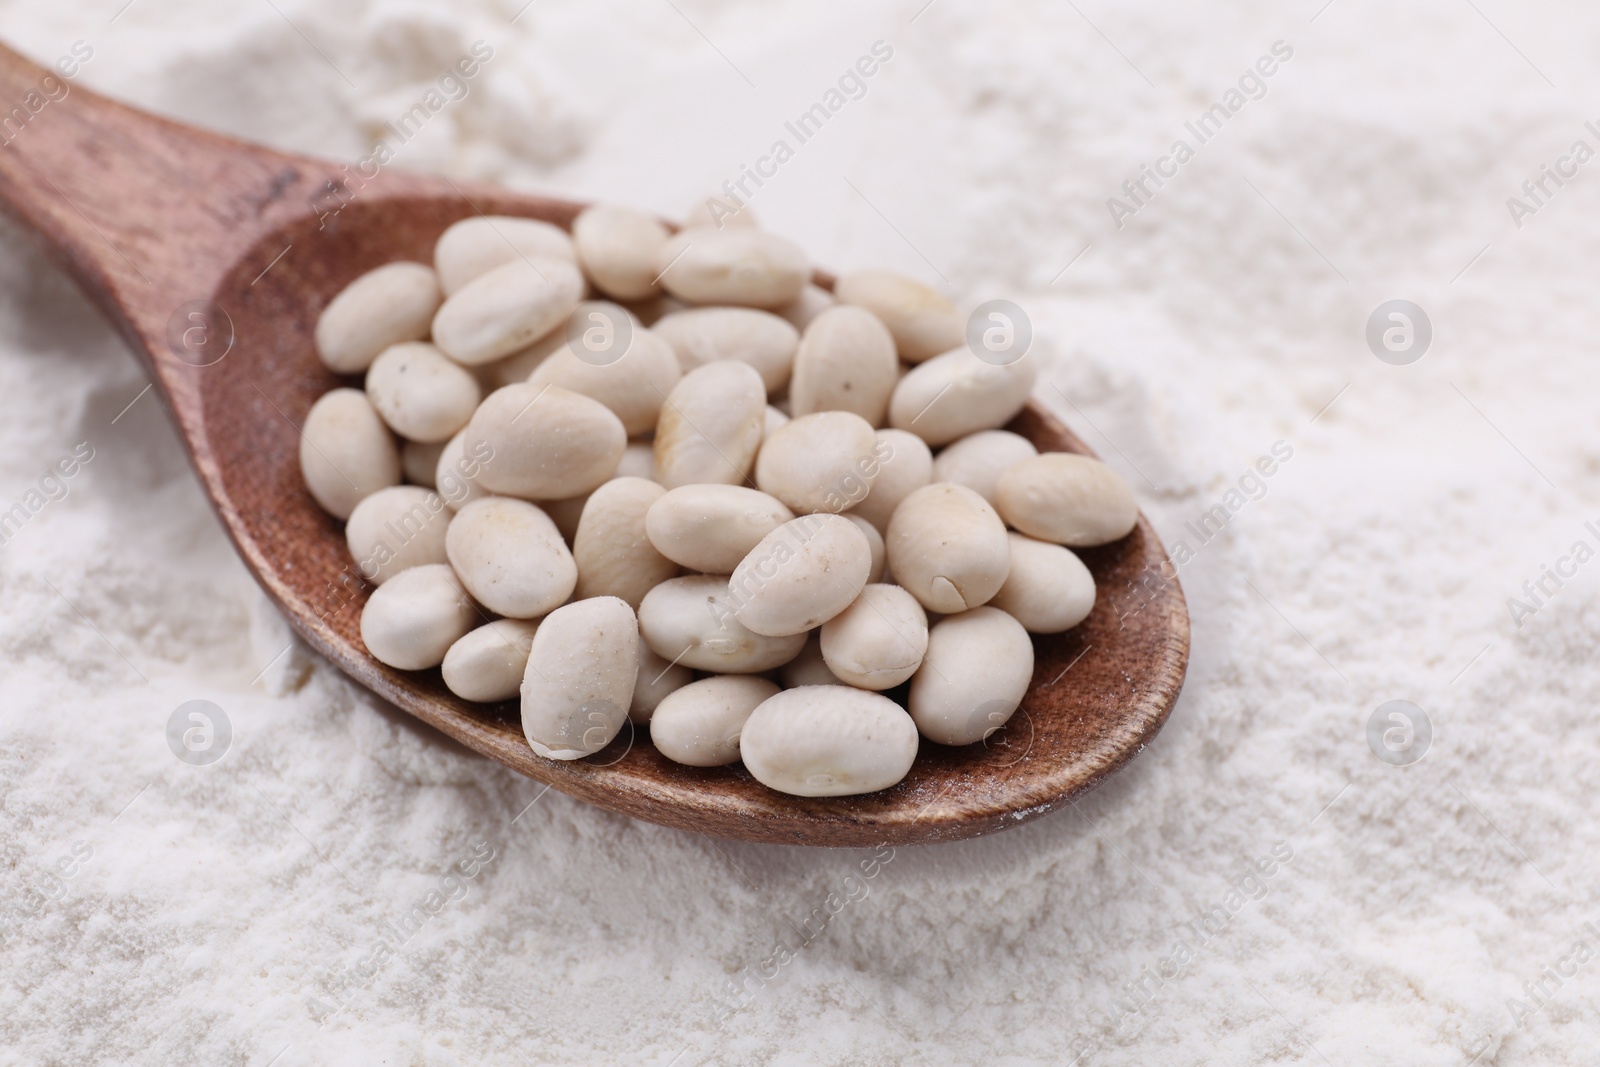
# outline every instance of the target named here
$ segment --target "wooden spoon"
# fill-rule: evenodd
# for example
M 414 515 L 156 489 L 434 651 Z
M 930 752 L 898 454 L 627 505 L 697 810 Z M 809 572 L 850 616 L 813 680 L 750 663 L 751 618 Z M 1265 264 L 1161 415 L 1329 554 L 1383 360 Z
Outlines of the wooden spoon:
M 242 558 L 306 642 L 364 686 L 476 751 L 584 801 L 664 825 L 725 837 L 824 846 L 896 844 L 965 838 L 1019 825 L 1064 804 L 1124 766 L 1160 730 L 1180 690 L 1188 655 L 1188 618 L 1178 582 L 1161 577 L 1166 554 L 1146 520 L 1120 543 L 1080 553 L 1095 575 L 1100 595 L 1091 617 L 1068 634 L 1035 638 L 1036 668 L 1030 691 L 1009 724 L 983 743 L 954 749 L 925 742 L 909 777 L 891 789 L 858 798 L 800 799 L 769 792 L 741 767 L 695 769 L 672 763 L 628 728 L 606 751 L 579 762 L 554 762 L 534 756 L 523 736 L 517 705 L 470 705 L 445 690 L 438 672 L 399 673 L 367 656 L 357 626 L 368 589 L 356 580 L 340 524 L 323 513 L 304 490 L 298 462 L 299 427 L 315 398 L 345 381 L 328 372 L 313 353 L 312 330 L 323 307 L 353 278 L 392 259 L 431 261 L 434 241 L 449 224 L 478 213 L 520 215 L 568 226 L 584 205 L 479 185 L 285 154 L 155 117 L 75 87 L 66 98 L 46 103 L 0 152 L 0 207 L 33 231 L 140 355 L 180 430 L 205 489 Z M 1010 426 L 1044 450 L 1091 451 L 1034 402 Z M 48 77 L 46 71 L 0 46 L 0 101 L 19 104 Z

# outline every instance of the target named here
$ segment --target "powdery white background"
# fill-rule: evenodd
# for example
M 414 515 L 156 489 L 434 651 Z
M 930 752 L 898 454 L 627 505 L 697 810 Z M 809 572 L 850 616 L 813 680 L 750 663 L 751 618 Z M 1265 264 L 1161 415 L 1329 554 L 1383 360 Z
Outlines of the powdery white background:
M 395 164 L 677 212 L 756 157 L 876 39 L 895 49 L 885 69 L 755 197 L 756 212 L 831 267 L 885 264 L 937 283 L 965 308 L 999 295 L 1021 303 L 1055 354 L 1038 393 L 1124 474 L 1170 544 L 1279 440 L 1295 455 L 1182 573 L 1195 627 L 1190 677 L 1168 727 L 1127 772 L 1074 807 L 996 838 L 879 856 L 714 842 L 587 808 L 442 741 L 294 648 L 241 567 L 196 486 L 165 413 L 149 395 L 137 364 L 72 286 L 8 228 L 0 231 L 0 506 L 9 507 L 80 441 L 96 458 L 0 552 L 0 1061 L 24 1064 L 992 1064 L 1535 1064 L 1576 1062 L 1595 1047 L 1600 964 L 1571 955 L 1600 906 L 1595 899 L 1599 565 L 1589 565 L 1517 629 L 1505 603 L 1600 517 L 1593 299 L 1600 177 L 1584 171 L 1518 230 L 1504 202 L 1600 117 L 1600 16 L 1578 3 L 1467 2 L 1040 3 L 625 0 L 505 2 L 241 2 L 69 0 L 0 5 L 0 36 L 44 61 L 84 39 L 96 50 L 77 83 L 249 139 L 354 160 L 477 38 L 497 49 L 469 97 L 438 115 Z M 1280 39 L 1295 55 L 1157 198 L 1117 231 L 1104 203 Z M 494 858 L 320 1029 L 310 1006 L 459 861 L 483 852 Z M 1434 348 L 1409 368 L 1380 364 L 1362 340 L 1368 312 L 1395 296 L 1418 301 L 1433 318 Z M 1432 717 L 1433 749 L 1409 769 L 1379 764 L 1365 743 L 1367 716 L 1388 699 L 1413 699 Z M 233 721 L 233 748 L 210 768 L 180 764 L 163 738 L 168 714 L 188 699 L 215 700 Z M 1204 945 L 1187 929 L 1277 847 L 1292 854 Z M 805 945 L 795 928 L 846 891 L 854 898 Z M 1546 967 L 1576 970 L 1539 1005 L 1524 990 Z M 1191 958 L 1131 997 L 1184 939 Z M 747 1003 L 719 1025 L 730 979 L 745 983 Z

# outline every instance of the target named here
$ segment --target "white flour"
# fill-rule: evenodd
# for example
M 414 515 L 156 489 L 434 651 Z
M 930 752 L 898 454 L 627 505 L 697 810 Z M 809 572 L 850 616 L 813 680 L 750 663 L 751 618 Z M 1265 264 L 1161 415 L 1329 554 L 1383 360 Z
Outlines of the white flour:
M 1599 566 L 1580 569 L 1516 627 L 1506 604 L 1600 519 L 1591 310 L 1600 185 L 1584 170 L 1515 227 L 1505 202 L 1586 133 L 1600 20 L 1589 6 L 1347 0 L 1222 5 L 893 3 L 569 2 L 523 2 L 237 3 L 4 4 L 7 40 L 49 62 L 81 38 L 95 49 L 75 84 L 275 145 L 357 160 L 475 39 L 497 49 L 469 96 L 436 115 L 395 164 L 679 212 L 755 159 L 877 39 L 895 56 L 753 199 L 761 218 L 833 266 L 886 264 L 940 284 L 965 307 L 998 295 L 1019 301 L 1061 356 L 1039 393 L 1128 477 L 1171 544 L 1282 439 L 1294 455 L 1181 572 L 1195 625 L 1189 682 L 1167 729 L 1127 772 L 1076 807 L 990 839 L 932 848 L 834 853 L 709 841 L 588 808 L 463 751 L 365 694 L 288 642 L 212 518 L 160 406 L 134 361 L 73 288 L 7 228 L 0 254 L 0 511 L 21 500 L 82 441 L 94 455 L 0 550 L 0 924 L 0 1061 L 22 1064 L 1046 1064 L 1535 1064 L 1580 1062 L 1600 1031 L 1600 917 L 1590 800 L 1600 783 Z M 1280 40 L 1294 58 L 1118 230 L 1105 206 Z M 1366 349 L 1367 314 L 1393 297 L 1420 303 L 1436 335 L 1421 363 L 1389 367 Z M 1367 747 L 1368 715 L 1392 698 L 1426 709 L 1433 747 L 1414 767 L 1386 766 Z M 175 707 L 214 700 L 232 722 L 232 748 L 210 767 L 179 762 L 163 732 Z

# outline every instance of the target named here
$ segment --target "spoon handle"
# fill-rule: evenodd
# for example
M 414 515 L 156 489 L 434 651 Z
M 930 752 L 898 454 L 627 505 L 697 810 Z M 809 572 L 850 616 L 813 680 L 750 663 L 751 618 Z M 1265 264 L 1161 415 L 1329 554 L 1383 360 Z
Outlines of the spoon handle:
M 162 370 L 167 322 L 183 304 L 209 299 L 219 264 L 235 260 L 265 233 L 307 210 L 312 194 L 335 172 L 333 164 L 287 155 L 158 117 L 106 98 L 0 44 L 0 209 L 34 233 L 158 374 Z

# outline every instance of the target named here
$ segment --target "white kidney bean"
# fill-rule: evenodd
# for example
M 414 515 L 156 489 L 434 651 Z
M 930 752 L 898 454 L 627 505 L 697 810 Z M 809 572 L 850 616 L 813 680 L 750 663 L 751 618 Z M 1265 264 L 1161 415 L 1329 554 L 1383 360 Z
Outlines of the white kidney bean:
M 667 292 L 693 304 L 726 304 L 764 308 L 781 307 L 797 297 L 810 279 L 811 269 L 805 253 L 792 242 L 769 232 L 744 227 L 718 230 L 697 229 L 684 231 L 668 239 L 658 252 L 655 267 Z
M 619 418 L 609 409 L 594 399 L 558 386 L 538 386 L 527 383 L 503 387 L 487 396 L 467 426 L 467 449 L 481 442 L 491 450 L 492 457 L 484 462 L 476 480 L 492 492 L 536 500 L 557 500 L 585 494 L 607 480 L 614 472 L 626 447 L 627 435 Z
M 363 576 L 376 584 L 382 584 L 404 570 L 416 566 L 446 562 L 445 537 L 451 514 L 442 498 L 432 491 L 414 486 L 394 486 L 376 491 L 357 504 L 346 523 L 347 545 Z
M 525 348 L 489 363 L 470 368 L 477 375 L 484 389 L 489 392 L 508 385 L 526 382 L 537 368 L 555 352 L 565 347 L 567 339 L 565 330 L 557 327 Z M 585 302 L 579 304 L 572 314 L 580 317 L 589 304 Z
M 930 611 L 948 614 L 966 611 L 990 600 L 1003 584 L 1010 570 L 1009 548 L 1004 525 L 992 507 L 971 489 L 944 483 L 934 483 L 910 494 L 893 513 L 885 539 L 890 575 Z
M 347 519 L 359 501 L 380 489 L 399 484 L 401 475 L 400 455 L 393 435 L 361 390 L 340 388 L 321 395 L 308 412 L 300 437 L 299 455 L 303 476 L 310 494 L 324 510 L 338 519 Z
M 887 561 L 886 545 L 883 536 L 875 526 L 860 516 L 853 513 L 845 513 L 842 517 L 852 522 L 868 541 L 870 555 L 870 562 L 868 584 L 881 582 L 886 571 Z
M 646 534 L 646 513 L 666 492 L 654 482 L 634 477 L 621 477 L 604 483 L 588 496 L 575 534 L 572 553 L 579 573 L 574 598 L 579 600 L 600 596 L 615 596 L 636 610 L 647 591 L 678 574 L 678 565 L 657 551 Z
M 314 331 L 315 348 L 324 364 L 337 374 L 362 373 L 383 350 L 395 344 L 426 338 L 442 297 L 434 272 L 424 264 L 401 261 L 383 265 L 358 277 L 336 295 L 320 315 Z
M 525 735 L 536 754 L 550 759 L 573 760 L 598 752 L 608 745 L 624 724 L 633 695 L 639 667 L 640 632 L 633 609 L 616 597 L 600 597 L 568 604 L 555 610 L 540 624 L 535 634 L 521 688 L 521 716 Z
M 735 207 L 716 193 L 702 200 L 695 201 L 685 214 L 682 224 L 683 229 L 711 228 L 718 229 L 730 227 L 755 228 L 759 226 L 755 211 L 746 204 Z
M 944 618 L 932 627 L 923 664 L 912 680 L 908 709 L 922 736 L 941 744 L 957 746 L 981 741 L 1008 721 L 1022 700 L 1032 677 L 1034 661 L 1033 644 L 1021 623 L 995 607 L 982 607 Z
M 362 611 L 360 626 L 362 641 L 377 661 L 400 670 L 422 670 L 440 665 L 450 647 L 473 627 L 480 618 L 465 589 L 447 564 L 427 564 L 402 571 L 373 591 Z
M 553 521 L 537 506 L 514 498 L 490 497 L 469 503 L 459 510 L 449 524 L 446 539 L 447 558 L 468 591 L 491 612 L 514 618 L 534 618 L 544 615 L 567 600 L 573 591 L 578 577 L 575 562 Z
M 594 325 L 597 313 L 610 323 L 620 305 L 606 301 L 581 301 L 566 318 L 566 325 L 543 336 L 525 348 L 473 369 L 488 390 L 528 381 L 546 360 L 566 348 L 566 337 L 574 321 Z M 628 310 L 629 324 L 636 331 L 644 325 L 633 312 Z
M 965 326 L 953 304 L 935 290 L 911 278 L 884 270 L 868 269 L 848 273 L 838 279 L 834 292 L 840 302 L 865 308 L 883 321 L 894 337 L 900 359 L 910 363 L 919 363 L 964 344 Z
M 790 689 L 812 685 L 840 685 L 844 684 L 828 667 L 823 657 L 820 645 L 820 630 L 810 633 L 800 653 L 792 660 L 779 669 L 779 673 L 783 688 Z
M 780 691 L 777 685 L 763 678 L 737 675 L 706 678 L 677 689 L 661 701 L 650 721 L 651 740 L 661 753 L 677 763 L 699 767 L 714 767 L 736 762 L 740 757 L 740 734 L 745 723 L 758 705 Z
M 1117 473 L 1097 459 L 1069 453 L 1051 452 L 1024 460 L 1005 471 L 996 489 L 996 508 L 1009 525 L 1034 538 L 1075 547 L 1090 547 L 1110 543 L 1129 534 L 1138 522 L 1137 504 L 1129 486 Z
M 641 640 L 640 653 L 640 665 L 628 714 L 629 720 L 637 725 L 648 725 L 659 702 L 669 694 L 694 680 L 694 671 L 680 664 L 675 664 L 657 655 Z
M 929 624 L 922 606 L 906 590 L 891 584 L 868 584 L 857 600 L 821 627 L 820 649 L 830 671 L 845 683 L 869 690 L 888 690 L 912 677 L 920 666 L 928 645 Z
M 445 296 L 452 295 L 474 279 L 503 264 L 524 258 L 533 260 L 550 259 L 577 262 L 572 241 L 564 230 L 548 222 L 511 216 L 475 216 L 458 221 L 446 229 L 434 247 L 434 267 Z
M 375 409 L 394 432 L 411 441 L 434 443 L 446 441 L 465 426 L 483 397 L 477 381 L 471 373 L 445 356 L 436 346 L 423 342 L 407 342 L 386 348 L 373 362 L 366 375 L 365 390 Z
M 452 510 L 457 510 L 465 504 L 488 495 L 488 491 L 477 483 L 484 465 L 493 458 L 493 450 L 486 440 L 475 439 L 469 448 L 467 437 L 468 431 L 464 428 L 447 442 L 439 454 L 434 479 L 434 487 Z
M 734 570 L 728 582 L 730 602 L 735 606 L 735 618 L 755 633 L 775 637 L 807 633 L 841 612 L 859 595 L 871 572 L 871 549 L 866 538 L 853 522 L 839 515 L 813 514 L 791 520 L 764 537 Z
M 805 642 L 804 634 L 776 637 L 760 635 L 748 629 L 735 617 L 726 577 L 697 575 L 670 579 L 649 592 L 640 604 L 639 619 L 643 638 L 652 651 L 668 660 L 693 669 L 731 674 L 757 673 L 777 668 L 797 656 Z
M 739 484 L 745 482 L 762 441 L 767 396 L 759 374 L 746 363 L 720 360 L 689 371 L 672 390 L 662 408 L 654 440 L 656 480 L 669 489 L 696 483 Z
M 767 494 L 741 486 L 700 484 L 683 486 L 668 491 L 651 506 L 645 517 L 645 529 L 654 548 L 667 558 L 692 570 L 710 574 L 729 574 L 762 539 L 795 516 L 784 504 Z
M 499 619 L 474 629 L 457 640 L 447 652 L 441 665 L 443 680 L 452 693 L 465 700 L 488 703 L 510 700 L 518 695 L 538 623 L 525 620 Z
M 436 488 L 439 458 L 447 445 L 447 441 L 429 442 L 408 441 L 403 442 L 401 449 L 402 472 L 405 480 L 414 485 L 431 489 Z
M 1063 632 L 1079 624 L 1091 613 L 1096 597 L 1096 587 L 1092 574 L 1079 558 L 1067 548 L 1012 532 L 1008 534 L 1011 558 L 1011 569 L 1006 581 L 989 603 L 1013 616 L 1031 633 L 1046 634 Z
M 573 223 L 573 237 L 579 261 L 595 286 L 607 295 L 619 300 L 642 300 L 657 293 L 658 254 L 670 236 L 667 229 L 659 220 L 631 208 L 601 204 L 586 208 Z
M 909 772 L 918 750 L 917 728 L 903 708 L 880 694 L 842 686 L 808 686 L 780 692 L 757 707 L 743 726 L 740 747 L 745 766 L 758 781 L 779 792 L 806 797 L 844 796 L 873 792 L 896 784 Z
M 894 388 L 889 410 L 889 425 L 915 433 L 935 447 L 975 432 L 997 428 L 1010 421 L 1024 407 L 1036 379 L 1037 363 L 1026 356 L 1011 364 L 999 366 L 981 360 L 964 347 L 930 359 L 909 371 Z
M 851 514 L 861 516 L 880 530 L 886 530 L 894 511 L 905 497 L 935 480 L 932 474 L 934 462 L 929 446 L 919 437 L 907 431 L 883 428 L 875 433 L 875 453 L 879 459 L 878 471 L 865 498 L 852 509 Z
M 632 302 L 628 304 L 628 310 L 637 317 L 641 324 L 652 329 L 667 316 L 687 309 L 688 305 L 670 296 L 659 295 L 640 302 Z
M 558 500 L 541 501 L 540 505 L 556 524 L 566 542 L 570 545 L 575 543 L 576 535 L 583 511 L 591 494 L 586 494 Z M 646 442 L 629 442 L 611 478 L 638 477 L 653 481 L 653 455 L 650 444 Z
M 577 268 L 569 262 L 554 259 L 526 260 L 519 257 L 478 276 L 444 301 L 434 317 L 432 327 L 433 342 L 451 358 L 467 366 L 487 364 L 525 348 L 564 323 L 583 295 L 583 280 Z
M 882 425 L 890 399 L 899 378 L 899 366 L 893 337 L 883 323 L 867 310 L 852 306 L 838 306 L 820 313 L 804 331 L 794 358 L 794 367 L 789 392 L 792 414 L 798 416 L 822 411 L 839 410 L 855 413 L 874 426 Z
M 979 493 L 992 505 L 996 505 L 996 490 L 1001 475 L 1013 465 L 1038 454 L 1037 448 L 1026 438 L 1006 430 L 988 430 L 971 434 L 949 444 L 933 460 L 932 480 L 963 485 Z
M 778 429 L 762 445 L 754 467 L 757 487 L 778 499 L 798 513 L 846 511 L 864 500 L 884 458 L 871 425 L 855 413 L 829 411 L 799 416 Z
M 732 360 L 748 363 L 760 374 L 768 394 L 782 389 L 789 381 L 800 337 L 799 333 L 790 323 L 769 312 L 743 307 L 712 307 L 681 310 L 662 317 L 652 329 L 671 346 L 684 373 L 717 361 Z
M 528 384 L 535 386 L 556 385 L 587 396 L 603 404 L 617 416 L 629 436 L 654 430 L 663 403 L 682 376 L 677 360 L 668 344 L 641 326 L 634 331 L 626 352 L 614 361 L 600 364 L 578 353 L 569 344 L 557 349 L 530 374 Z
M 833 294 L 813 284 L 807 284 L 795 299 L 775 310 L 777 314 L 785 319 L 798 330 L 804 330 L 817 315 L 838 303 Z

